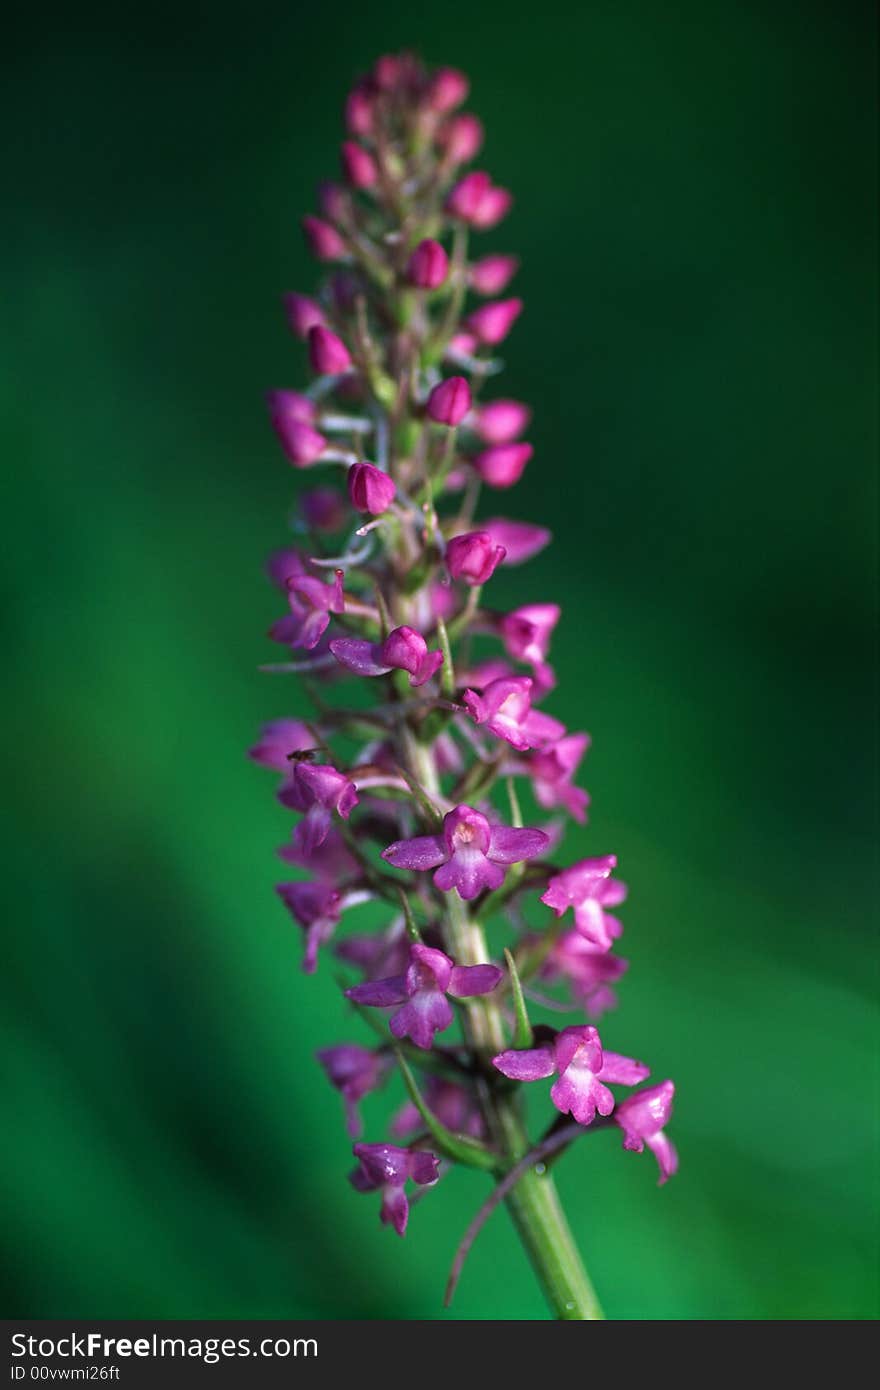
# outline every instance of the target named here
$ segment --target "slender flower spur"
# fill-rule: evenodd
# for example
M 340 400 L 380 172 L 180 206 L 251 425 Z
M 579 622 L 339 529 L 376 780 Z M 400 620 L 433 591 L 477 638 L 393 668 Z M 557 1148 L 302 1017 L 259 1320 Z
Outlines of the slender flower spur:
M 485 169 L 466 170 L 483 145 L 482 125 L 463 106 L 469 82 L 453 67 L 431 71 L 408 54 L 383 56 L 348 95 L 339 161 L 342 180 L 321 185 L 317 214 L 302 219 L 307 244 L 328 275 L 316 293 L 287 292 L 282 305 L 310 384 L 269 393 L 269 419 L 288 464 L 311 475 L 292 526 L 297 539 L 271 554 L 267 574 L 289 607 L 268 632 L 293 658 L 265 669 L 306 674 L 314 714 L 280 714 L 264 726 L 248 755 L 280 777 L 276 799 L 297 817 L 280 855 L 292 869 L 277 894 L 304 935 L 306 972 L 320 969 L 329 952 L 344 972 L 350 1024 L 363 1038 L 322 1048 L 316 1057 L 343 1103 L 357 1163 L 350 1182 L 358 1192 L 379 1194 L 381 1221 L 405 1235 L 411 1199 L 460 1166 L 478 1168 L 497 1184 L 471 1230 L 504 1199 L 552 1312 L 561 1319 L 594 1319 L 603 1316 L 542 1158 L 574 1144 L 579 1135 L 617 1128 L 627 1151 L 653 1150 L 663 1183 L 677 1170 L 677 1153 L 666 1135 L 674 1089 L 671 1080 L 636 1090 L 650 1075 L 646 1064 L 607 1049 L 592 1020 L 612 1009 L 627 962 L 611 952 L 623 926 L 613 911 L 627 896 L 612 854 L 559 863 L 563 816 L 584 823 L 589 798 L 575 780 L 590 739 L 541 708 L 556 679 L 548 657 L 561 610 L 548 594 L 504 612 L 504 567 L 526 563 L 550 542 L 550 532 L 530 520 L 497 515 L 493 494 L 515 485 L 532 457 L 529 404 L 486 391 L 499 367 L 498 348 L 516 339 L 524 302 L 509 290 L 519 265 L 513 254 L 484 250 L 481 236 L 504 221 L 514 199 Z M 403 1079 L 407 1103 L 381 1130 L 375 1097 L 395 1071 Z M 529 1136 L 524 1105 L 526 1087 L 551 1077 L 542 1132 Z M 573 1012 L 575 1021 L 557 1030 L 529 1018 L 529 1007 Z M 523 824 L 518 795 L 524 790 L 537 814 L 556 817 L 546 825 Z M 485 927 L 492 923 L 505 959 L 490 960 Z M 360 910 L 367 903 L 377 927 L 367 934 Z M 471 1239 L 467 1235 L 455 1263 L 455 1279 Z M 472 638 L 488 645 L 474 660 Z

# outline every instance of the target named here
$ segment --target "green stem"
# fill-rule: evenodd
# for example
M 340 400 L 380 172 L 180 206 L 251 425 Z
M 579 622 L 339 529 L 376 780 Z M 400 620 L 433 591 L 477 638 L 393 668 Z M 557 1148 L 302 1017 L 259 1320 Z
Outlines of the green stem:
M 525 1173 L 504 1200 L 554 1317 L 560 1320 L 599 1320 L 604 1316 L 573 1239 L 552 1178 L 534 1168 Z M 492 1138 L 505 1154 L 509 1168 L 528 1152 L 529 1142 L 513 1092 L 502 1092 L 482 1081 L 482 1099 Z M 454 890 L 447 898 L 446 927 L 450 952 L 461 965 L 482 964 L 489 959 L 483 928 L 469 917 L 466 907 Z M 507 1047 L 502 1012 L 489 995 L 470 999 L 463 1011 L 467 1043 L 487 1057 Z M 432 798 L 440 792 L 432 750 L 418 745 L 411 750 L 416 760 L 413 771 Z

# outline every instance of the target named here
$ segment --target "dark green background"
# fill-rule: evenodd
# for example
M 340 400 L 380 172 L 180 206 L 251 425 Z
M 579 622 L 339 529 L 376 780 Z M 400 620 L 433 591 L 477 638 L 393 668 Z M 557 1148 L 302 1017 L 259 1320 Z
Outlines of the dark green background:
M 302 379 L 302 354 L 283 326 L 278 294 L 315 281 L 296 223 L 322 173 L 334 171 L 346 85 L 380 51 L 407 44 L 468 70 L 488 134 L 484 162 L 518 196 L 514 214 L 484 245 L 520 253 L 527 311 L 511 338 L 503 390 L 534 402 L 536 458 L 504 510 L 553 525 L 556 545 L 528 567 L 493 580 L 498 603 L 555 598 L 567 611 L 553 651 L 561 679 L 551 710 L 595 737 L 585 779 L 594 799 L 589 827 L 570 836 L 570 854 L 617 851 L 631 890 L 624 949 L 633 966 L 605 1038 L 677 1079 L 681 1176 L 658 1192 L 651 1160 L 623 1154 L 613 1133 L 588 1139 L 559 1166 L 562 1193 L 610 1316 L 636 1318 L 866 1317 L 876 1313 L 876 1060 L 871 931 L 874 326 L 874 7 L 866 3 L 478 4 L 304 6 L 221 3 L 201 8 L 36 7 L 5 33 L 2 444 L 6 488 L 4 585 L 11 615 L 3 716 L 9 751 L 3 891 L 10 962 L 3 979 L 7 1133 L 2 1150 L 7 1315 L 434 1317 L 454 1243 L 486 1189 L 478 1176 L 453 1174 L 416 1211 L 405 1243 L 378 1226 L 376 1204 L 351 1192 L 340 1108 L 311 1058 L 314 1047 L 351 1034 L 327 968 L 313 981 L 299 974 L 300 940 L 273 895 L 273 850 L 288 826 L 266 775 L 242 754 L 260 720 L 295 708 L 296 693 L 256 672 L 277 606 L 260 573 L 263 551 L 281 540 L 292 483 L 265 421 L 262 390 Z M 542 1317 L 538 1292 L 502 1213 L 476 1245 L 456 1303 L 460 1317 Z M 387 1101 L 366 1107 L 375 1136 Z

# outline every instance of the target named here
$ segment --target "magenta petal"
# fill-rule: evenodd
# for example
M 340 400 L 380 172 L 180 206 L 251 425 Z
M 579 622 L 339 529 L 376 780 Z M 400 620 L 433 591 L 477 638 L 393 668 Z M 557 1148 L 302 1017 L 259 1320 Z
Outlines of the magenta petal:
M 435 1032 L 442 1031 L 450 1026 L 454 1018 L 453 1010 L 445 995 L 436 989 L 422 989 L 412 996 L 392 1017 L 389 1025 L 392 1033 L 396 1038 L 401 1039 L 408 1036 L 415 1045 L 428 1051 L 433 1045 Z
M 370 677 L 380 676 L 388 673 L 392 668 L 381 660 L 381 647 L 365 640 L 349 638 L 336 638 L 329 643 L 329 649 L 339 663 L 347 669 L 361 676 Z
M 658 1185 L 662 1185 L 678 1171 L 678 1155 L 674 1145 L 662 1131 L 653 1135 L 646 1137 L 645 1142 L 654 1154 L 657 1160 L 660 1172 Z
M 395 1185 L 387 1185 L 383 1190 L 380 1218 L 383 1224 L 390 1224 L 399 1236 L 403 1236 L 406 1230 L 409 1210 L 409 1203 L 403 1187 Z
M 470 966 L 457 966 L 453 968 L 447 992 L 461 998 L 481 995 L 491 992 L 501 980 L 503 972 L 497 967 L 490 964 L 481 964 Z
M 393 843 L 382 851 L 382 858 L 395 867 L 425 871 L 444 863 L 447 857 L 447 849 L 442 836 L 422 836 Z
M 434 875 L 434 882 L 438 888 L 445 892 L 456 889 L 463 900 L 470 901 L 484 889 L 494 890 L 502 885 L 504 878 L 504 872 L 500 865 L 495 864 L 477 849 L 469 848 L 464 850 L 456 850 L 451 859 L 440 867 Z
M 550 1046 L 533 1049 L 504 1051 L 493 1058 L 493 1065 L 506 1076 L 512 1079 L 528 1082 L 546 1078 L 552 1075 L 555 1070 L 554 1050 Z
M 598 1074 L 601 1081 L 606 1083 L 627 1085 L 631 1086 L 636 1085 L 650 1075 L 650 1069 L 644 1064 L 633 1059 L 611 1052 L 603 1051 L 603 1066 Z
M 410 1176 L 414 1182 L 420 1185 L 431 1185 L 437 1181 L 439 1176 L 439 1159 L 434 1155 L 424 1151 L 413 1151 L 411 1158 Z
M 406 978 L 402 975 L 364 983 L 349 988 L 344 991 L 346 997 L 351 999 L 355 1002 L 373 1007 L 386 1007 L 401 1003 L 407 999 Z
M 443 664 L 443 653 L 438 650 L 433 652 L 428 652 L 415 673 L 411 676 L 410 683 L 411 687 L 418 687 L 427 682 Z
M 496 863 L 513 864 L 539 855 L 544 852 L 550 843 L 549 836 L 541 830 L 532 828 L 516 828 L 494 825 L 491 829 L 489 855 Z

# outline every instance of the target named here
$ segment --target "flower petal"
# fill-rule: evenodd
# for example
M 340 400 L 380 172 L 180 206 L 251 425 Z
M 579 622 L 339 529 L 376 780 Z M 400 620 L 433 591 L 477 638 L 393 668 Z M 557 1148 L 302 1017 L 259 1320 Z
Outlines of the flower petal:
M 457 966 L 453 968 L 447 991 L 460 998 L 482 995 L 491 992 L 501 980 L 503 972 L 496 966 L 489 964 L 480 964 L 471 966 Z
M 428 870 L 444 863 L 449 856 L 442 836 L 421 836 L 406 840 L 395 842 L 382 851 L 382 859 L 396 867 L 417 870 Z
M 388 673 L 392 668 L 382 661 L 381 648 L 377 645 L 365 640 L 350 638 L 335 638 L 329 644 L 329 648 L 335 658 L 342 666 L 356 674 L 367 677 L 381 676 Z
M 401 1003 L 407 999 L 406 978 L 401 975 L 378 980 L 365 982 L 349 988 L 344 991 L 346 997 L 358 1003 L 374 1007 L 386 1007 Z
M 548 1046 L 534 1049 L 518 1050 L 507 1050 L 492 1058 L 493 1065 L 506 1076 L 516 1080 L 533 1081 L 549 1077 L 555 1070 L 555 1061 L 553 1048 Z
M 491 827 L 489 854 L 491 859 L 500 864 L 513 864 L 540 855 L 550 844 L 549 836 L 544 832 L 535 828 L 516 828 L 496 825 Z

